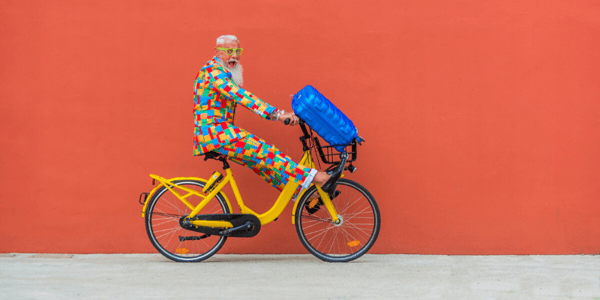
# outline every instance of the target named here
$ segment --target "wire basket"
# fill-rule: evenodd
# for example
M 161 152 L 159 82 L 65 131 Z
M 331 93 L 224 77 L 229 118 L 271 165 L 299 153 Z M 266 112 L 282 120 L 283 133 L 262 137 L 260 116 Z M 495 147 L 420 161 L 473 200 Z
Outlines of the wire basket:
M 329 164 L 336 165 L 341 162 L 340 156 L 340 152 L 333 147 L 344 145 L 339 145 L 321 146 L 320 142 L 318 137 L 313 137 L 314 142 L 313 146 L 317 151 L 322 162 Z M 357 140 L 353 139 L 351 143 L 345 146 L 344 151 L 349 155 L 347 163 L 355 161 L 357 157 Z

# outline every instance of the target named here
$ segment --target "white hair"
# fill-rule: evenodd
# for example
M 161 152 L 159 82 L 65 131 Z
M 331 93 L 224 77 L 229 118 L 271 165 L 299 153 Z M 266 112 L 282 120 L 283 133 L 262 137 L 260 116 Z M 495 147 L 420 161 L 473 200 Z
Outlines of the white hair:
M 239 41 L 237 37 L 233 35 L 223 35 L 217 38 L 216 46 L 224 44 L 226 41 L 227 40 L 234 41 L 239 43 Z

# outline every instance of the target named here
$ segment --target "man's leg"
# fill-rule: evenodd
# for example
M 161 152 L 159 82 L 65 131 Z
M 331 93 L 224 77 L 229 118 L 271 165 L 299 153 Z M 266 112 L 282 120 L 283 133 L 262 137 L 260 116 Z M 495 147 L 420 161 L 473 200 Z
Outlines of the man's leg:
M 308 188 L 314 177 L 317 172 L 317 170 L 300 165 L 288 156 L 284 154 L 274 146 L 252 134 L 248 134 L 246 137 L 232 144 L 219 148 L 217 151 L 228 156 L 230 160 L 253 169 L 255 173 L 259 174 L 269 184 L 281 191 L 285 186 L 289 180 L 293 180 L 305 188 Z

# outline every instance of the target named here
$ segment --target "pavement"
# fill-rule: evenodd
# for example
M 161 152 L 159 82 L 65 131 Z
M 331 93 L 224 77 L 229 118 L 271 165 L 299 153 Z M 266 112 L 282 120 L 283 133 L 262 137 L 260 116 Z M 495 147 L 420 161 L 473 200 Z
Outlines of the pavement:
M 216 255 L 201 263 L 174 263 L 158 254 L 95 254 L 91 255 L 53 254 L 8 254 L 0 254 L 0 299 L 231 299 L 579 299 L 600 300 L 600 256 L 586 255 L 554 256 L 450 256 L 428 255 L 366 255 L 350 263 L 325 263 L 310 255 Z

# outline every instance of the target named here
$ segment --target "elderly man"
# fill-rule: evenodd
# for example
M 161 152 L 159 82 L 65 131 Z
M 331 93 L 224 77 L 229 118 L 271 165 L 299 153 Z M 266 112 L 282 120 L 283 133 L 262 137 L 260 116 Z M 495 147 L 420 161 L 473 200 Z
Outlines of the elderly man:
M 243 68 L 239 61 L 243 51 L 237 38 L 231 35 L 223 35 L 216 40 L 215 56 L 202 67 L 197 76 L 194 87 L 194 101 L 195 135 L 194 155 L 200 155 L 212 151 L 226 155 L 230 160 L 253 169 L 258 174 L 274 187 L 281 191 L 290 179 L 307 189 L 312 182 L 322 185 L 330 178 L 328 174 L 300 165 L 275 147 L 256 136 L 234 125 L 234 117 L 238 103 L 265 119 L 284 122 L 287 118 L 291 120 L 292 126 L 298 124 L 299 120 L 294 113 L 286 112 L 266 103 L 248 91 L 241 88 L 243 84 Z

